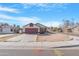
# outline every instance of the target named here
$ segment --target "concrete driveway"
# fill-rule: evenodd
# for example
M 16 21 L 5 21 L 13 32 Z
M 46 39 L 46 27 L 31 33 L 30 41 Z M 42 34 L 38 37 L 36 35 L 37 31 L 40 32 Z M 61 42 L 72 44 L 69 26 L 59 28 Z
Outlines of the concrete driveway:
M 18 37 L 23 39 L 20 41 L 22 42 L 35 42 L 37 38 L 37 35 L 31 34 L 23 34 L 22 37 Z

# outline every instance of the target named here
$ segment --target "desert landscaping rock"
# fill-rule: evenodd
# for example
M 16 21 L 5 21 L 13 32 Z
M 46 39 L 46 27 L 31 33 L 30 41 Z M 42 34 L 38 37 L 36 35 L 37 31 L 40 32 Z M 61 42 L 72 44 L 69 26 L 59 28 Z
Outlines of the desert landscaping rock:
M 65 41 L 70 40 L 69 36 L 64 34 L 51 34 L 49 35 L 38 35 L 38 37 L 37 41 L 40 42 L 52 42 L 61 41 Z
M 21 34 L 6 34 L 8 35 L 4 35 L 0 37 L 0 42 L 6 42 L 7 40 L 17 36 Z

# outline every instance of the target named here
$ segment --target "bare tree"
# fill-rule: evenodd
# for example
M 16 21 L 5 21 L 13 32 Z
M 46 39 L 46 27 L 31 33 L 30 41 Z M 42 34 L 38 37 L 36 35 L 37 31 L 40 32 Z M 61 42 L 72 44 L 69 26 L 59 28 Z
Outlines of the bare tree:
M 68 20 L 63 20 L 63 26 L 66 27 L 70 26 L 70 21 Z

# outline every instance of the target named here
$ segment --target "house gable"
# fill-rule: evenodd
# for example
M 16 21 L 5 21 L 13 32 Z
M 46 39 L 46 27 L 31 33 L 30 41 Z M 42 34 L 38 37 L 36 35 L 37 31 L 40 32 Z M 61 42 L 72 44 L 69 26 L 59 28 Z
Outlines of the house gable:
M 36 23 L 35 25 L 41 28 L 48 28 L 46 26 L 39 23 Z
M 41 28 L 35 24 L 31 23 L 30 23 L 26 25 L 22 28 Z

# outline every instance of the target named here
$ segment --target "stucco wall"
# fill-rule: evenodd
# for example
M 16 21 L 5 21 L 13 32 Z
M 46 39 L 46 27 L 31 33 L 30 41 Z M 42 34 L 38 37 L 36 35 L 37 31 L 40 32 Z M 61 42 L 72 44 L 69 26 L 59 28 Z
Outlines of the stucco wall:
M 5 27 L 1 29 L 3 30 L 1 31 L 0 32 L 1 33 L 14 33 L 12 32 L 10 27 Z

